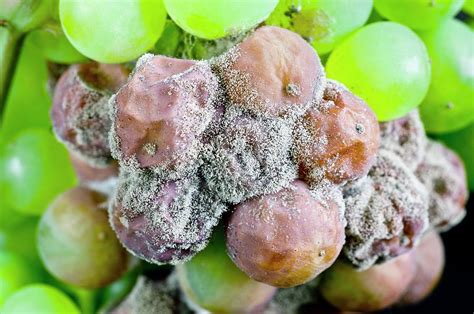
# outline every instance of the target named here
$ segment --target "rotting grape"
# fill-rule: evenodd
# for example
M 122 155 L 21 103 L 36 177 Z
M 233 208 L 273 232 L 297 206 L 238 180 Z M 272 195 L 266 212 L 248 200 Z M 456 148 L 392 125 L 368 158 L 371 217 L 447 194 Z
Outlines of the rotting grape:
M 309 44 L 304 41 L 300 36 L 290 31 L 275 26 L 265 26 L 259 28 L 240 43 L 221 57 L 217 62 L 218 71 L 223 80 L 231 102 L 241 107 L 255 112 L 276 116 L 295 113 L 302 114 L 312 102 L 321 100 L 325 85 L 325 73 L 318 56 Z
M 386 121 L 401 117 L 405 115 L 421 103 L 428 90 L 431 72 L 429 57 L 425 46 L 418 36 L 407 27 L 393 22 L 377 22 L 366 26 L 357 31 L 336 47 L 328 59 L 326 69 L 328 77 L 339 81 L 345 85 L 351 92 L 365 100 L 375 113 L 380 121 Z
M 337 258 L 342 248 L 345 238 L 344 232 L 342 195 L 338 188 L 330 185 L 326 187 L 324 191 L 310 190 L 308 185 L 298 179 L 288 187 L 275 193 L 250 199 L 236 206 L 235 210 L 230 219 L 226 234 L 228 253 L 237 266 L 253 279 L 276 287 L 290 287 L 302 284 L 313 279 L 330 266 Z
M 301 123 L 297 126 L 295 134 L 295 159 L 299 166 L 300 174 L 310 184 L 316 184 L 325 177 L 336 184 L 344 183 L 349 180 L 353 180 L 366 175 L 375 160 L 380 141 L 379 127 L 375 115 L 364 101 L 354 95 L 338 82 L 329 80 L 322 101 L 309 109 L 304 116 Z
M 90 190 L 81 187 L 77 187 L 62 194 L 52 203 L 42 217 L 38 227 L 37 244 L 41 258 L 49 272 L 59 279 L 74 286 L 90 289 L 103 287 L 117 279 L 124 273 L 128 265 L 128 254 L 118 241 L 116 236 L 109 224 L 106 208 L 106 198 L 102 195 Z

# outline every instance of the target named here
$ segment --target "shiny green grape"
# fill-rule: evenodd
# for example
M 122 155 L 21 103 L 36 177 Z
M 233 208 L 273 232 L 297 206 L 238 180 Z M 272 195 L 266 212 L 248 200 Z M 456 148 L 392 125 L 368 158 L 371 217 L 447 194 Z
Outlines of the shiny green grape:
M 0 20 L 6 20 L 9 27 L 13 27 L 15 31 L 26 32 L 39 26 L 51 17 L 51 13 L 54 12 L 53 7 L 56 1 L 52 0 L 0 0 Z
M 474 31 L 458 20 L 449 20 L 433 30 L 420 33 L 420 36 L 425 43 L 431 60 L 432 68 L 432 81 L 427 96 L 421 106 L 421 116 L 427 131 L 433 133 L 451 132 L 464 127 L 474 121 Z
M 0 171 L 3 171 L 5 178 L 0 184 L 4 191 L 6 203 L 13 208 L 25 214 L 39 215 L 45 210 L 52 199 L 59 193 L 75 185 L 77 181 L 66 150 L 55 138 L 50 131 L 39 129 L 30 129 L 22 132 L 5 147 L 4 157 L 0 158 Z
M 162 33 L 166 17 L 166 13 L 163 5 L 162 0 L 109 1 L 83 0 L 79 1 L 69 0 L 60 0 L 60 19 L 64 32 L 75 48 L 84 55 L 94 60 L 105 63 L 117 63 L 129 61 L 138 57 L 152 48 Z
M 164 0 L 165 5 L 168 13 L 173 20 L 177 24 L 187 32 L 204 39 L 214 39 L 221 38 L 227 35 L 241 32 L 249 29 L 266 19 L 277 5 L 278 0 L 205 0 Z
M 19 255 L 26 259 L 32 266 L 38 266 L 38 270 L 41 266 L 41 263 L 36 246 L 36 232 L 38 221 L 37 217 L 30 217 L 26 216 L 23 220 L 13 227 L 6 229 L 0 230 L 0 250 L 5 250 Z M 13 210 L 12 213 L 16 213 Z
M 103 287 L 119 278 L 127 268 L 128 254 L 119 242 L 108 221 L 107 211 L 103 208 L 107 202 L 106 198 L 102 195 L 87 189 L 78 187 L 67 191 L 59 196 L 49 207 L 42 217 L 38 227 L 37 243 L 41 258 L 48 270 L 57 278 L 76 287 L 91 289 Z
M 5 303 L 0 312 L 2 313 L 15 314 L 24 314 L 28 313 L 43 314 L 80 314 L 80 311 L 70 298 L 61 291 L 51 286 L 42 284 L 33 284 L 25 287 L 19 290 L 8 298 Z
M 430 82 L 430 62 L 425 46 L 418 36 L 405 26 L 391 22 L 377 22 L 366 26 L 359 30 L 334 49 L 327 62 L 326 69 L 328 77 L 342 82 L 354 93 L 365 100 L 375 113 L 380 121 L 385 121 L 397 118 L 405 115 L 414 108 L 419 105 L 425 96 Z
M 329 52 L 342 40 L 358 28 L 363 26 L 369 17 L 372 10 L 373 0 L 353 0 L 349 1 L 339 0 L 281 0 L 275 10 L 266 21 L 267 24 L 280 26 L 291 30 L 299 34 L 310 42 L 319 54 L 324 54 Z
M 457 152 L 462 159 L 464 163 L 466 169 L 470 191 L 474 191 L 474 122 L 468 126 L 462 129 L 452 133 L 442 134 L 436 137 L 446 144 L 450 148 Z
M 227 254 L 223 231 L 219 228 L 215 233 L 207 247 L 199 253 L 190 261 L 184 264 L 177 265 L 176 269 L 180 286 L 187 298 L 201 307 L 212 312 L 245 313 L 252 312 L 269 301 L 276 289 L 263 283 L 257 282 L 250 278 L 238 268 L 234 264 Z
M 465 0 L 463 8 L 464 11 L 472 16 L 474 16 L 474 0 Z
M 0 252 L 0 307 L 10 295 L 23 286 L 36 282 L 40 278 L 35 268 L 30 266 L 27 260 L 17 254 L 1 249 Z M 4 314 L 8 312 L 0 312 Z
M 440 24 L 445 20 L 455 16 L 462 8 L 464 0 L 374 0 L 374 5 L 379 14 L 392 21 L 400 23 L 414 29 L 430 29 L 435 27 Z
M 13 138 L 19 132 L 24 129 L 37 127 L 46 128 L 51 127 L 51 121 L 49 115 L 51 100 L 48 94 L 47 88 L 48 78 L 48 71 L 46 61 L 41 53 L 38 53 L 38 48 L 33 42 L 31 36 L 28 35 L 25 40 L 19 56 L 18 63 L 11 83 L 9 92 L 3 114 L 2 127 L 0 133 L 3 138 Z
M 67 64 L 87 62 L 87 58 L 80 53 L 73 47 L 60 28 L 51 25 L 48 29 L 40 29 L 36 30 L 31 33 L 32 40 L 38 48 L 38 50 L 42 52 L 45 59 L 53 62 Z

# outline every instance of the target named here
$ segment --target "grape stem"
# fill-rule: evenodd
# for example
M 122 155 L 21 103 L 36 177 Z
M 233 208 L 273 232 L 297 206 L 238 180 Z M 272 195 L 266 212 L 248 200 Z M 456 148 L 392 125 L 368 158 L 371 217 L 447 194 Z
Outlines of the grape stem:
M 95 312 L 95 291 L 93 290 L 89 290 L 76 288 L 74 292 L 81 310 L 81 314 L 94 314 Z
M 8 27 L 8 24 L 4 21 L 0 21 L 0 28 L 7 28 L 6 37 L 0 41 L 0 118 L 2 117 L 3 111 L 7 96 L 11 83 L 18 59 L 20 48 L 22 44 L 24 36 L 16 32 L 12 29 Z

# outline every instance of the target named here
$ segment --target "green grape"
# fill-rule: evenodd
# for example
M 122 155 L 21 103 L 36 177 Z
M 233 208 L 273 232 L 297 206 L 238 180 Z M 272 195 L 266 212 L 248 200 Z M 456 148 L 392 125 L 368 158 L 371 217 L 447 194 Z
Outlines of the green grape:
M 464 11 L 472 16 L 474 16 L 474 0 L 465 0 L 463 8 Z
M 328 77 L 342 82 L 354 93 L 365 100 L 374 111 L 381 122 L 397 118 L 405 115 L 414 108 L 419 105 L 425 96 L 430 82 L 430 61 L 424 44 L 411 30 L 404 26 L 393 22 L 377 22 L 366 26 L 359 30 L 348 38 L 335 49 L 327 61 L 326 69 Z
M 280 26 L 291 30 L 298 33 L 312 44 L 319 54 L 325 54 L 331 51 L 337 44 L 351 33 L 358 28 L 363 26 L 369 17 L 372 9 L 373 0 L 353 0 L 349 1 L 339 0 L 281 0 L 275 10 L 266 21 L 267 24 Z
M 166 20 L 165 26 L 162 34 L 160 38 L 156 43 L 154 48 L 153 53 L 167 56 L 171 57 L 175 57 L 175 55 L 182 38 L 182 32 L 180 28 L 176 24 L 170 20 Z
M 75 188 L 60 195 L 49 207 L 42 217 L 38 227 L 37 243 L 41 258 L 48 270 L 57 278 L 71 285 L 88 289 L 103 287 L 120 277 L 127 268 L 128 256 L 109 224 L 106 210 L 100 206 L 105 206 L 107 199 L 100 194 L 84 188 Z
M 268 17 L 277 4 L 278 0 L 261 0 L 257 1 L 251 0 L 209 0 L 205 1 L 199 0 L 164 0 L 167 11 L 171 18 L 182 28 L 187 32 L 204 39 L 215 39 L 224 37 L 230 34 L 233 34 L 248 30 L 264 20 Z
M 3 115 L 1 134 L 2 138 L 12 138 L 20 131 L 29 128 L 38 127 L 51 128 L 51 122 L 49 116 L 49 110 L 52 103 L 47 91 L 48 73 L 46 61 L 32 41 L 30 36 L 27 36 L 22 47 L 11 85 Z
M 46 29 L 40 29 L 36 30 L 31 33 L 32 40 L 47 60 L 58 63 L 68 64 L 77 63 L 81 63 L 87 61 L 87 58 L 77 51 L 70 43 L 60 28 L 61 27 L 51 26 Z
M 474 192 L 474 122 L 468 126 L 462 129 L 452 133 L 441 134 L 435 137 L 445 143 L 447 146 L 457 152 L 464 162 L 467 173 L 468 181 L 470 190 Z
M 432 81 L 427 96 L 421 106 L 421 117 L 428 132 L 436 133 L 451 132 L 466 126 L 474 120 L 474 31 L 458 20 L 449 20 L 433 30 L 420 33 L 420 36 L 425 43 L 431 58 L 432 70 Z
M 80 314 L 79 310 L 69 297 L 61 291 L 51 286 L 40 284 L 35 284 L 24 287 L 9 297 L 1 310 L 1 313 L 16 314 L 24 314 L 28 313 L 43 314 Z
M 166 14 L 162 0 L 109 1 L 83 0 L 79 1 L 71 0 L 60 0 L 60 19 L 64 32 L 75 48 L 84 55 L 99 62 L 108 63 L 117 63 L 129 61 L 138 57 L 152 47 L 161 35 L 166 18 Z
M 103 289 L 101 297 L 99 313 L 108 313 L 123 300 L 130 292 L 133 288 L 137 280 L 139 274 L 140 268 L 136 268 L 130 271 L 121 278 L 115 282 L 108 286 Z
M 53 12 L 54 0 L 0 0 L 0 20 L 6 20 L 8 26 L 12 27 L 17 31 L 26 32 L 39 26 L 51 17 L 51 12 Z
M 40 277 L 35 268 L 30 266 L 27 260 L 20 256 L 14 253 L 3 250 L 0 250 L 0 307 L 9 296 L 10 295 L 21 287 L 34 282 L 40 279 Z
M 0 250 L 6 250 L 17 254 L 28 260 L 29 263 L 40 268 L 41 264 L 36 246 L 36 228 L 39 220 L 35 217 L 30 217 L 26 216 L 23 220 L 13 227 L 6 229 L 0 230 Z
M 404 24 L 414 29 L 429 29 L 434 27 L 446 20 L 456 15 L 462 8 L 464 0 L 374 0 L 374 5 L 379 14 L 392 21 Z
M 13 208 L 25 214 L 39 215 L 44 211 L 51 200 L 59 193 L 75 185 L 77 181 L 66 150 L 54 137 L 50 131 L 39 129 L 30 129 L 22 132 L 11 142 L 5 148 L 4 157 L 0 159 L 0 171 L 4 172 L 5 179 L 0 182 L 0 187 L 4 188 L 4 192 L 6 203 Z
M 227 254 L 226 250 L 225 239 L 222 228 L 218 228 L 207 247 L 187 263 L 177 265 L 176 269 L 180 286 L 187 298 L 201 307 L 212 312 L 223 313 L 247 313 L 252 312 L 266 303 L 273 295 L 276 288 L 253 280 L 239 269 L 234 264 Z

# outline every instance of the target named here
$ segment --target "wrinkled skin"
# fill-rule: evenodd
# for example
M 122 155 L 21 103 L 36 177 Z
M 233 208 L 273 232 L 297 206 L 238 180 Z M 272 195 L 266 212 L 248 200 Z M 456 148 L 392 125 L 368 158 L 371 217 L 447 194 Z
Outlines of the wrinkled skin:
M 132 175 L 122 174 L 115 197 L 109 209 L 110 222 L 122 244 L 133 254 L 140 258 L 156 264 L 175 264 L 188 260 L 206 246 L 213 229 L 217 224 L 221 214 L 227 207 L 206 191 L 199 179 L 192 177 L 175 181 L 162 181 L 154 174 L 147 173 L 136 177 Z
M 128 254 L 120 244 L 108 221 L 107 212 L 104 207 L 107 201 L 104 196 L 88 189 L 78 187 L 63 193 L 52 203 L 43 216 L 39 224 L 37 237 L 40 256 L 49 272 L 62 281 L 78 287 L 89 289 L 104 287 L 122 276 L 128 265 Z
M 353 268 L 352 266 L 341 261 L 336 262 L 327 272 L 325 272 L 320 285 L 320 292 L 325 299 L 334 306 L 342 310 L 349 311 L 371 312 L 383 309 L 397 302 L 415 276 L 416 266 L 412 255 L 408 253 L 382 264 L 373 266 L 365 271 L 359 271 Z
M 464 217 L 466 213 L 465 208 L 468 196 L 467 181 L 465 170 L 462 160 L 452 151 L 440 143 L 432 141 L 427 144 L 425 157 L 416 170 L 416 174 L 419 179 L 425 186 L 429 193 L 429 211 L 430 225 L 439 231 L 447 231 L 453 226 L 459 223 Z
M 340 253 L 344 240 L 344 227 L 341 217 L 341 209 L 336 201 L 331 198 L 317 197 L 312 196 L 308 186 L 303 182 L 297 179 L 288 187 L 276 193 L 253 198 L 236 206 L 235 210 L 229 222 L 226 235 L 228 252 L 232 259 L 240 269 L 253 279 L 278 287 L 289 287 L 302 284 L 314 278 L 332 264 Z
M 325 86 L 325 74 L 319 58 L 313 48 L 298 35 L 285 29 L 271 26 L 264 26 L 259 28 L 241 43 L 227 53 L 218 65 L 219 71 L 223 78 L 230 100 L 237 105 L 258 113 L 264 113 L 274 116 L 295 112 L 300 113 L 307 109 L 311 102 L 320 100 Z
M 401 158 L 409 169 L 414 171 L 422 161 L 424 156 L 427 143 L 427 139 L 424 128 L 417 109 L 415 109 L 404 117 L 387 122 L 380 123 L 381 139 L 381 148 L 389 150 L 393 152 Z
M 108 134 L 111 126 L 108 103 L 110 96 L 120 88 L 126 82 L 129 71 L 121 65 L 111 65 L 95 63 L 86 63 L 72 66 L 62 74 L 55 88 L 51 113 L 54 129 L 57 136 L 68 148 L 78 156 L 92 165 L 99 165 L 104 166 L 111 158 L 111 154 L 108 141 Z
M 418 246 L 410 253 L 414 255 L 414 257 L 416 264 L 416 270 L 415 275 L 404 295 L 401 301 L 404 304 L 411 304 L 419 302 L 428 296 L 435 288 L 441 278 L 445 262 L 444 246 L 441 237 L 434 231 L 430 231 L 424 235 Z
M 296 128 L 295 151 L 295 159 L 299 166 L 302 177 L 311 184 L 318 183 L 321 179 L 326 178 L 337 184 L 344 183 L 349 180 L 353 180 L 366 175 L 370 168 L 374 164 L 380 141 L 379 128 L 376 116 L 364 101 L 354 95 L 340 84 L 334 81 L 328 81 L 322 102 L 309 109 L 303 118 L 301 126 Z
M 179 283 L 181 290 L 190 302 L 213 313 L 262 313 L 263 309 L 273 296 L 277 289 L 273 287 L 253 280 L 236 267 L 226 252 L 224 233 L 220 226 L 214 234 L 208 246 L 188 263 L 177 265 L 176 270 Z
M 366 269 L 375 263 L 379 263 L 400 255 L 406 252 L 416 245 L 425 231 L 429 228 L 428 213 L 428 196 L 425 188 L 405 165 L 401 159 L 393 153 L 385 150 L 380 150 L 375 164 L 370 171 L 367 177 L 363 178 L 344 187 L 344 200 L 346 204 L 345 217 L 347 221 L 346 233 L 347 240 L 343 250 L 346 257 L 355 266 L 361 269 Z
M 207 63 L 175 59 L 159 56 L 145 55 L 140 59 L 136 69 L 129 81 L 115 96 L 113 103 L 114 108 L 111 144 L 115 157 L 125 166 L 130 159 L 135 159 L 140 167 L 151 167 L 169 171 L 173 170 L 177 171 L 195 162 L 198 153 L 201 146 L 199 142 L 202 134 L 212 119 L 215 110 L 212 104 L 217 94 L 217 80 Z

